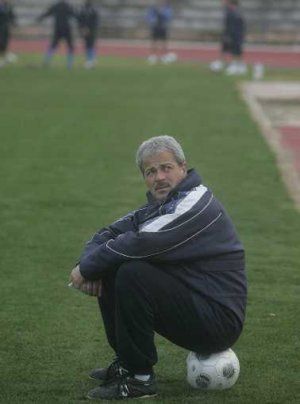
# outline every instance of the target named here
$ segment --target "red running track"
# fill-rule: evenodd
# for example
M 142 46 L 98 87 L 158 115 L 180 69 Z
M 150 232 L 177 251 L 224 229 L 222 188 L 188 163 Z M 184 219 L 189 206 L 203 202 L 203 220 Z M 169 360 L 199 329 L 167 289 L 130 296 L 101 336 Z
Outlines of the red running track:
M 300 126 L 285 126 L 278 128 L 281 136 L 280 141 L 282 147 L 288 150 L 289 150 L 292 161 L 293 161 L 294 167 L 300 178 Z
M 270 67 L 296 68 L 300 68 L 300 46 L 253 46 L 248 45 L 245 50 L 245 60 L 248 64 L 261 63 Z M 106 56 L 132 57 L 145 58 L 149 55 L 149 45 L 147 41 L 106 40 L 99 40 L 98 45 L 99 55 Z M 216 44 L 200 44 L 188 42 L 172 42 L 170 45 L 170 52 L 176 53 L 179 59 L 185 61 L 196 61 L 206 63 L 211 61 L 217 58 L 219 54 L 219 46 Z M 40 53 L 44 52 L 47 46 L 48 42 L 44 40 L 13 40 L 11 44 L 11 51 L 19 53 Z M 82 52 L 81 44 L 77 45 L 77 51 Z M 63 53 L 63 47 L 60 47 L 58 51 Z

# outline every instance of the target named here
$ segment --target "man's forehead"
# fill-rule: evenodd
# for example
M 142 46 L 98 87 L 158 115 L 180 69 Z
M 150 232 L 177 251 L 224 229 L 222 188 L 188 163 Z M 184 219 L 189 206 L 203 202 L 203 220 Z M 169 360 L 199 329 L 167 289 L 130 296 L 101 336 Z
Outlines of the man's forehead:
M 144 164 L 144 169 L 153 168 L 165 165 L 172 164 L 172 165 L 176 164 L 176 161 L 173 159 L 168 159 L 170 160 L 151 161 L 145 161 Z
M 155 153 L 145 156 L 144 161 L 144 165 L 147 164 L 156 163 L 160 163 L 164 161 L 176 161 L 175 157 L 173 153 L 167 150 L 162 150 L 164 151 L 159 151 Z

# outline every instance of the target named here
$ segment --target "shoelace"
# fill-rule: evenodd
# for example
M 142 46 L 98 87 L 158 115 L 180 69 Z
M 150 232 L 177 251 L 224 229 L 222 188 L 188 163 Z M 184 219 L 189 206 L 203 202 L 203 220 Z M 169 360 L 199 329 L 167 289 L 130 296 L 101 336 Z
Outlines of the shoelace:
M 124 380 L 124 381 L 120 383 L 119 388 L 119 392 L 122 397 L 128 397 L 129 393 L 129 388 L 126 382 L 126 380 Z
M 117 357 L 110 365 L 107 370 L 107 374 L 112 375 L 110 374 L 114 374 L 118 372 L 120 367 L 119 359 Z
M 120 397 L 125 397 L 123 398 L 129 397 L 133 397 L 135 396 L 134 392 L 139 392 L 138 384 L 136 386 L 132 386 L 130 380 L 135 380 L 129 376 L 125 374 L 119 381 L 118 384 L 118 393 Z M 141 383 L 141 385 L 145 385 L 145 384 L 137 380 L 134 382 L 137 383 Z M 136 389 L 137 387 L 137 391 Z
M 111 364 L 108 369 L 107 371 L 106 380 L 108 382 L 116 376 L 120 378 L 124 377 L 128 375 L 128 371 L 122 367 L 118 358 L 116 358 Z

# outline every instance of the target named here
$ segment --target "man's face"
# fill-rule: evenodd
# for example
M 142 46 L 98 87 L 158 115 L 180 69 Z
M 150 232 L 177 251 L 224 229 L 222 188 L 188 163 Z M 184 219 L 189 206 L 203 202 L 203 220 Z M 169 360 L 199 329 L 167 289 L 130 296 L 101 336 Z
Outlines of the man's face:
M 143 166 L 143 172 L 146 185 L 153 196 L 156 200 L 161 201 L 165 200 L 170 191 L 175 187 L 186 177 L 187 171 L 186 164 L 185 162 L 180 164 L 176 161 L 172 153 L 168 151 L 163 151 L 145 159 Z

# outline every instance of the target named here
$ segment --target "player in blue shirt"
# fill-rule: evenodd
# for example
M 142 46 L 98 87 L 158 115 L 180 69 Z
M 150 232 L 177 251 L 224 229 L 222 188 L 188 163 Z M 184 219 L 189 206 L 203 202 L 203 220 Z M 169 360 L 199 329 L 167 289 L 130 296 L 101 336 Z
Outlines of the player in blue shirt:
M 168 50 L 168 44 L 169 28 L 170 22 L 172 18 L 172 10 L 168 2 L 169 1 L 159 0 L 155 5 L 149 8 L 147 15 L 147 21 L 149 25 L 150 30 L 151 42 L 151 53 L 148 59 L 149 63 L 153 64 L 157 62 L 160 58 L 162 62 L 167 62 L 168 60 L 167 54 Z

